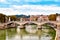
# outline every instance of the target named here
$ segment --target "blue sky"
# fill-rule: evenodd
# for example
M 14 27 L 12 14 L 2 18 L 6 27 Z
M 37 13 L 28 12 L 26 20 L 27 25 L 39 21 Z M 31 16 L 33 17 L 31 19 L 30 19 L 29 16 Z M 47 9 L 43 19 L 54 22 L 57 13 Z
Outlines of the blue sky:
M 12 5 L 55 5 L 60 6 L 60 0 L 1 0 L 0 3 L 0 7 L 10 7 Z
M 35 15 L 38 14 L 39 15 L 39 14 L 44 14 L 44 13 L 46 14 L 49 13 L 49 14 L 52 14 L 52 13 L 60 13 L 59 11 L 60 11 L 60 0 L 0 0 L 0 12 L 7 15 L 15 15 L 15 14 L 26 14 L 26 15 L 32 15 L 35 14 Z M 52 8 L 55 9 L 55 10 L 52 10 Z M 47 11 L 46 8 L 47 8 Z M 56 9 L 58 9 L 56 10 Z M 36 9 L 36 10 L 35 10 Z M 52 10 L 52 11 L 51 10 Z M 13 14 L 12 13 L 13 13 Z

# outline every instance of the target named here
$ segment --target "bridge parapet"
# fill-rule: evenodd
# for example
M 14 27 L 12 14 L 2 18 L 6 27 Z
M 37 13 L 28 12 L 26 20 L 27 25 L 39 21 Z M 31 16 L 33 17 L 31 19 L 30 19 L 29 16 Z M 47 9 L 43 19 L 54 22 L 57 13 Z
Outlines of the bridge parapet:
M 60 23 L 57 23 L 57 25 L 56 36 L 57 40 L 60 40 Z
M 24 25 L 26 23 L 34 23 L 38 25 L 42 25 L 46 23 L 50 23 L 57 24 L 57 22 L 53 21 L 47 21 L 43 22 L 31 21 L 24 21 L 22 22 L 18 21 L 12 21 L 5 24 L 7 24 L 12 23 L 10 22 L 16 23 L 20 25 Z

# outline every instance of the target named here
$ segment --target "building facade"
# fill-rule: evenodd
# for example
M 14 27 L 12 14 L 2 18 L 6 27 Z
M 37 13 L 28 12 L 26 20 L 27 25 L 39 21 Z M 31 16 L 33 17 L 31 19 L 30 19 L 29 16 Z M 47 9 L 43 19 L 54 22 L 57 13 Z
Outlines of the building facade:
M 55 20 L 60 22 L 60 16 L 57 16 L 56 18 L 57 19 Z
M 39 17 L 37 21 L 40 22 L 45 21 L 49 21 L 49 20 L 48 16 L 43 15 Z

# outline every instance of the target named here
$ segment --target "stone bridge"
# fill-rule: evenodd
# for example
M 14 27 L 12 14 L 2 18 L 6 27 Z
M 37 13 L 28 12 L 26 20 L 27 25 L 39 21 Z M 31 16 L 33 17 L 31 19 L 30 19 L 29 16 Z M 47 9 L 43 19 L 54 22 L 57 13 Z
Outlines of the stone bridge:
M 54 25 L 50 26 L 53 27 L 56 31 L 56 35 L 55 40 L 60 40 L 60 22 L 54 21 L 46 21 L 42 22 L 32 21 L 22 21 L 24 22 L 16 21 L 12 21 L 4 24 L 6 25 L 10 23 L 15 23 L 20 25 L 20 29 L 21 28 L 25 27 L 23 25 L 27 23 L 32 23 L 37 24 L 38 28 L 41 28 L 41 24 L 42 25 L 46 23 L 48 23 L 49 25 L 49 23 Z
M 25 27 L 23 25 L 27 23 L 29 24 L 32 23 L 36 24 L 38 27 L 39 28 L 41 28 L 41 24 L 42 25 L 46 23 L 54 24 L 52 26 L 54 29 L 57 25 L 55 21 L 50 21 L 40 22 L 34 21 L 30 21 L 20 22 L 16 21 L 13 23 L 19 24 L 21 29 L 22 28 Z
M 17 21 L 13 21 L 5 23 L 5 25 L 12 24 L 10 23 L 19 24 L 20 28 L 24 28 L 24 26 L 23 25 L 27 23 L 29 24 L 32 23 L 36 24 L 38 27 L 39 28 L 41 28 L 41 25 L 48 23 L 46 24 L 50 24 L 50 26 L 54 28 L 56 31 L 57 26 L 57 22 L 55 21 L 46 21 L 42 22 L 32 21 L 22 21 L 24 22 Z M 51 24 L 52 24 L 52 25 L 51 26 Z

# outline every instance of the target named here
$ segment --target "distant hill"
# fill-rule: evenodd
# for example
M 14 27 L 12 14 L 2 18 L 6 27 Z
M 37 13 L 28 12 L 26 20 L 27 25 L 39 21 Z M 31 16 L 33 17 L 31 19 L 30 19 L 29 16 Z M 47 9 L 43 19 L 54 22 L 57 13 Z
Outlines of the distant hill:
M 21 18 L 29 18 L 30 16 L 31 15 L 25 16 L 27 15 L 16 15 L 17 19 L 18 17 Z
M 60 14 L 56 13 L 57 16 L 60 16 Z

